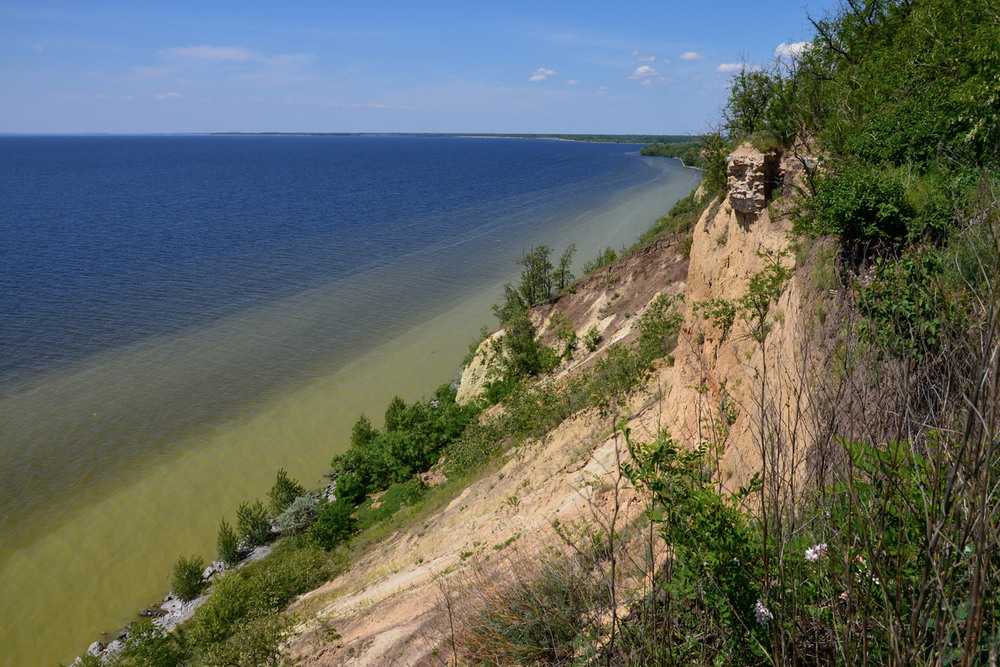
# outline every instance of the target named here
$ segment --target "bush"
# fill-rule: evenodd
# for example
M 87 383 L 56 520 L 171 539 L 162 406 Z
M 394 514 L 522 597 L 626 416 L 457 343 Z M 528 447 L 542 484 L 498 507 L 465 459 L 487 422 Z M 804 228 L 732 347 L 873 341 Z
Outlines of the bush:
M 945 267 L 941 251 L 929 249 L 909 253 L 895 261 L 880 260 L 876 263 L 874 276 L 870 284 L 860 288 L 858 306 L 865 318 L 862 334 L 870 341 L 898 356 L 916 358 L 936 353 L 959 320 L 961 311 L 958 299 L 943 289 L 942 277 Z
M 217 537 L 217 546 L 218 558 L 229 567 L 236 565 L 239 561 L 241 556 L 238 536 L 229 523 L 225 519 L 221 519 Z
M 315 587 L 329 578 L 334 567 L 323 552 L 300 539 L 293 538 L 279 543 L 267 558 L 226 574 L 215 583 L 212 594 L 196 612 L 187 634 L 193 645 L 201 651 L 226 640 L 250 621 L 266 617 L 282 609 L 292 598 Z
M 674 349 L 682 320 L 675 307 L 677 299 L 661 294 L 653 299 L 640 319 L 639 326 L 640 333 L 638 347 L 641 358 L 647 363 L 664 356 Z
M 584 274 L 587 275 L 594 273 L 599 270 L 614 263 L 618 259 L 619 255 L 617 251 L 611 247 L 607 247 L 602 251 L 593 259 L 585 263 L 583 270 Z
M 172 590 L 181 600 L 188 601 L 196 598 L 204 587 L 204 583 L 202 579 L 202 573 L 206 566 L 204 560 L 200 557 L 195 556 L 190 558 L 180 557 L 174 565 L 172 576 Z
M 448 385 L 441 385 L 430 400 L 407 404 L 400 399 L 394 399 L 386 412 L 386 428 L 383 432 L 372 429 L 365 419 L 362 424 L 363 438 L 356 440 L 346 453 L 336 456 L 332 463 L 336 480 L 336 497 L 353 506 L 361 503 L 367 495 L 384 489 L 396 482 L 403 482 L 426 470 L 437 461 L 440 451 L 450 442 L 459 437 L 465 427 L 478 413 L 477 405 L 460 406 L 455 400 L 456 390 Z
M 596 327 L 592 326 L 584 335 L 584 343 L 588 351 L 592 352 L 596 351 L 602 340 L 602 336 Z
M 594 563 L 582 558 L 560 556 L 545 555 L 540 565 L 512 563 L 510 579 L 497 583 L 495 576 L 479 575 L 483 578 L 475 584 L 478 607 L 463 615 L 464 625 L 459 637 L 465 664 L 520 665 L 548 665 L 577 664 L 573 659 L 581 645 L 596 641 L 597 636 L 587 636 L 588 626 L 592 625 L 591 617 L 603 611 L 607 598 L 606 583 L 592 574 Z
M 278 470 L 275 482 L 269 492 L 269 497 L 272 514 L 277 515 L 284 511 L 295 498 L 305 493 L 305 489 L 296 481 L 289 477 L 286 470 L 282 468 Z
M 129 633 L 123 649 L 119 656 L 113 663 L 117 667 L 175 667 L 183 663 L 189 656 L 189 652 L 183 640 L 183 635 L 176 633 L 168 633 L 148 619 L 142 619 L 129 625 Z
M 812 235 L 839 235 L 847 259 L 856 265 L 871 250 L 877 252 L 897 249 L 907 236 L 915 213 L 908 202 L 902 180 L 893 172 L 877 167 L 858 165 L 845 165 L 838 172 L 818 179 L 816 195 L 807 202 L 806 215 L 796 221 L 797 230 Z
M 270 539 L 271 530 L 267 510 L 259 500 L 252 503 L 242 503 L 237 510 L 237 524 L 239 537 L 247 546 L 252 547 L 264 544 Z
M 291 620 L 278 611 L 256 617 L 235 626 L 233 635 L 224 641 L 213 644 L 203 651 L 201 658 L 204 665 L 211 667 L 277 667 L 282 664 L 280 647 L 291 627 Z
M 677 616 L 672 627 L 681 634 L 689 624 L 707 642 L 713 642 L 718 664 L 756 663 L 753 657 L 767 641 L 762 624 L 755 619 L 754 606 L 758 598 L 759 540 L 748 520 L 738 509 L 739 495 L 731 501 L 717 492 L 707 462 L 704 446 L 692 451 L 678 446 L 668 434 L 662 433 L 651 443 L 635 444 L 626 430 L 625 437 L 632 462 L 622 464 L 622 471 L 634 485 L 650 494 L 653 503 L 647 515 L 659 529 L 665 543 L 670 545 L 671 563 L 668 580 L 660 579 L 659 586 L 666 593 L 668 607 Z M 662 642 L 683 646 L 686 636 L 663 637 Z
M 638 352 L 620 344 L 615 344 L 608 350 L 606 356 L 599 360 L 588 382 L 587 386 L 590 402 L 605 411 L 613 411 L 640 383 L 648 374 L 649 364 Z
M 283 533 L 297 533 L 308 527 L 315 518 L 319 501 L 315 494 L 304 494 L 294 499 L 283 512 L 276 517 L 274 521 L 276 527 Z
M 357 511 L 357 530 L 364 530 L 391 516 L 404 506 L 412 505 L 422 498 L 426 489 L 422 482 L 418 479 L 412 479 L 408 481 L 394 484 L 387 488 L 378 501 L 375 508 L 376 503 L 369 501 L 360 506 Z
M 324 549 L 330 550 L 349 539 L 355 531 L 356 523 L 353 515 L 354 507 L 349 503 L 339 498 L 338 500 L 324 504 L 320 509 L 313 524 L 310 529 L 309 534 L 313 542 Z

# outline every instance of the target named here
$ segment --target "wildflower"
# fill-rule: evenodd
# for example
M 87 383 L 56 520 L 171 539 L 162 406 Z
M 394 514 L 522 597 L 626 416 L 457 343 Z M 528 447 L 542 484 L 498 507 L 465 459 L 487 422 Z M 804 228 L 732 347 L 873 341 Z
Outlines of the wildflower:
M 816 562 L 825 556 L 828 548 L 826 543 L 819 543 L 805 550 L 805 559 L 810 562 Z
M 757 624 L 764 625 L 773 619 L 773 613 L 764 605 L 762 601 L 758 599 L 755 604 L 754 611 Z

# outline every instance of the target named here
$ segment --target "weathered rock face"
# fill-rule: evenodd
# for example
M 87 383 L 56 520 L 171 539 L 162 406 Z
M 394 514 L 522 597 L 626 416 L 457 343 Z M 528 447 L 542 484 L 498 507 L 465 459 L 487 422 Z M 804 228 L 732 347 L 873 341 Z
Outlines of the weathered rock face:
M 460 404 L 466 404 L 476 399 L 483 392 L 493 367 L 491 362 L 493 349 L 505 332 L 501 329 L 491 335 L 482 341 L 469 364 L 463 369 L 459 386 L 457 392 L 456 401 Z
M 727 159 L 727 182 L 728 196 L 733 210 L 743 214 L 757 214 L 766 207 L 776 182 L 779 182 L 780 157 L 778 153 L 764 153 L 747 144 L 741 144 Z

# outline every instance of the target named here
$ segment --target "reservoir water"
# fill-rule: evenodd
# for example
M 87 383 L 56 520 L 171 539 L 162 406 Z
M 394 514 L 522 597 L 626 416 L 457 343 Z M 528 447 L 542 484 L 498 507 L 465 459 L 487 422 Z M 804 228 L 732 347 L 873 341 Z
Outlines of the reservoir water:
M 580 264 L 606 246 L 628 244 L 697 183 L 701 175 L 676 161 L 641 157 L 636 145 L 428 136 L 151 136 L 143 137 L 0 137 L 0 536 L 0 665 L 50 664 L 71 659 L 103 631 L 119 627 L 167 590 L 169 567 L 180 553 L 213 557 L 216 526 L 243 500 L 263 496 L 279 466 L 309 485 L 317 485 L 331 456 L 344 448 L 351 424 L 361 412 L 377 417 L 394 393 L 411 400 L 454 378 L 469 343 L 490 319 L 489 306 L 517 272 L 516 259 L 532 244 L 577 245 Z

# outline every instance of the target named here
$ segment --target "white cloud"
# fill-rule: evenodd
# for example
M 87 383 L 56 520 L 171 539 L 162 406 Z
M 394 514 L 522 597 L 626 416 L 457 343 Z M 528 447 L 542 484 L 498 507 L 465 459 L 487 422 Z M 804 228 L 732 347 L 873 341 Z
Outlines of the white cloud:
M 224 46 L 196 45 L 194 46 L 169 48 L 162 51 L 163 55 L 181 58 L 225 62 L 248 62 L 258 57 L 248 49 L 242 47 Z
M 170 100 L 179 99 L 183 97 L 180 93 L 172 91 L 164 92 L 154 95 L 155 99 L 159 101 L 165 101 Z
M 702 55 L 700 53 L 693 51 L 686 51 L 680 55 L 680 59 L 686 61 L 694 61 L 702 59 Z
M 657 58 L 655 54 L 643 54 L 636 50 L 632 54 L 637 62 L 655 62 Z
M 802 41 L 790 43 L 782 42 L 774 49 L 774 56 L 780 59 L 795 60 L 811 47 L 811 43 Z
M 574 79 L 570 79 L 566 81 L 567 85 L 574 86 L 578 84 L 578 80 Z
M 649 65 L 639 65 L 628 78 L 635 80 L 643 80 L 658 76 L 658 73 L 656 69 Z
M 544 67 L 538 67 L 530 76 L 528 80 L 534 82 L 544 81 L 549 78 L 557 74 L 556 70 Z
M 718 72 L 727 73 L 732 73 L 742 71 L 745 69 L 753 69 L 742 63 L 723 63 L 718 66 L 717 69 Z

